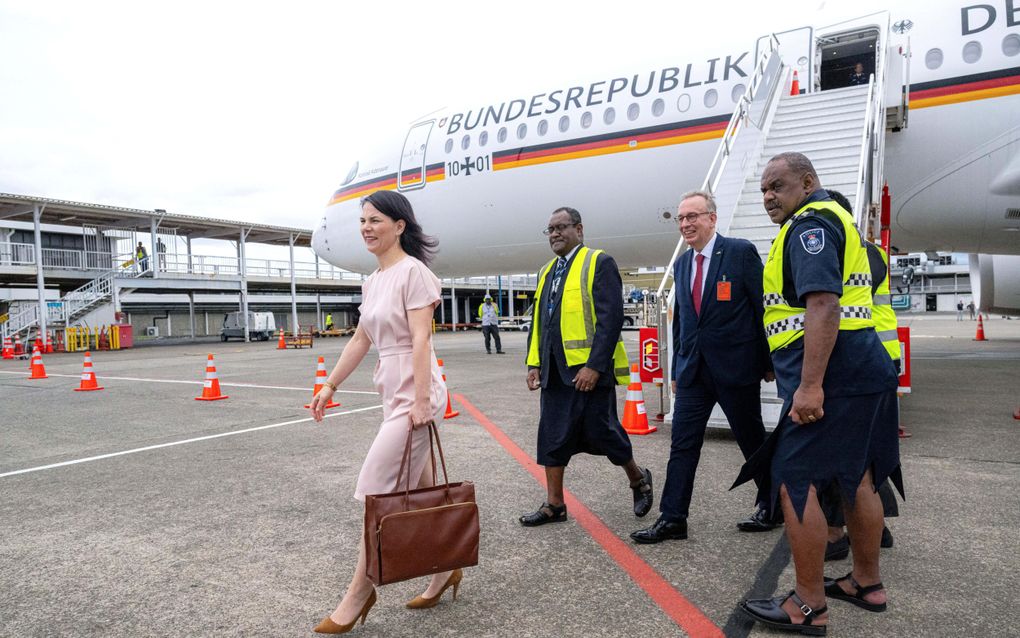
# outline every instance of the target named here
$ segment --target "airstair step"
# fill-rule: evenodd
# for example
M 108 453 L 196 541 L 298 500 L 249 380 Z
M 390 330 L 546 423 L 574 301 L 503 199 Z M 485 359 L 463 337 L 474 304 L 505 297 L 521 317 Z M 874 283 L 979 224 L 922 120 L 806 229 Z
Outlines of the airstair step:
M 796 139 L 804 141 L 818 141 L 852 139 L 860 139 L 862 126 L 847 126 L 843 127 L 821 126 L 806 126 L 798 128 L 771 132 L 768 136 L 766 143 L 766 147 L 776 143 L 782 143 L 791 139 Z
M 854 99 L 867 100 L 868 91 L 868 87 L 850 87 L 843 89 L 830 90 L 801 94 L 793 96 L 788 95 L 783 97 L 780 107 L 785 104 L 812 104 L 825 102 L 842 101 L 846 101 Z
M 796 114 L 848 110 L 858 110 L 863 113 L 866 109 L 867 101 L 865 95 L 859 98 L 851 96 L 837 99 L 827 99 L 819 101 L 797 101 L 792 97 L 782 102 L 777 108 L 775 117 L 779 118 L 791 114 Z
M 849 116 L 821 117 L 793 119 L 778 123 L 774 123 L 770 129 L 770 135 L 781 132 L 794 130 L 799 131 L 818 131 L 820 126 L 828 130 L 836 130 L 854 128 L 859 130 L 863 126 L 864 120 L 863 114 L 856 113 Z

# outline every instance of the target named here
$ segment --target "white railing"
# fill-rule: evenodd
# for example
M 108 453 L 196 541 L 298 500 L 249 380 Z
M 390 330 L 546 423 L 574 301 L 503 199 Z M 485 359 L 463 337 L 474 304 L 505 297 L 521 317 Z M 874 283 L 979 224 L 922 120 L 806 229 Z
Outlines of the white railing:
M 92 307 L 112 297 L 113 285 L 113 276 L 111 272 L 91 281 L 61 298 L 64 323 L 68 324 L 78 316 Z
M 31 266 L 36 264 L 34 245 L 31 244 L 13 243 L 0 243 L 0 266 Z
M 875 45 L 876 57 L 875 72 L 869 79 L 868 101 L 862 134 L 854 203 L 854 215 L 856 223 L 861 232 L 866 234 L 871 204 L 879 198 L 880 180 L 884 167 L 885 130 L 886 124 L 885 94 L 886 70 L 886 37 L 889 32 L 888 16 L 884 30 L 880 30 L 879 40 Z
M 756 131 L 764 124 L 769 106 L 773 98 L 776 84 L 783 75 L 772 60 L 778 58 L 779 40 L 773 33 L 767 40 L 767 46 L 762 52 L 744 93 L 739 100 L 722 138 L 702 185 L 702 189 L 715 194 L 733 152 L 740 133 L 746 125 L 752 125 Z M 656 299 L 661 300 L 664 292 L 672 276 L 674 263 L 681 253 L 685 242 L 681 239 L 677 244 L 667 266 L 657 291 Z M 758 122 L 749 122 L 752 109 L 756 111 Z M 745 154 L 754 152 L 755 143 L 745 150 Z M 742 174 L 746 167 L 742 161 L 740 166 Z
M 38 323 L 39 313 L 39 307 L 38 303 L 31 303 L 26 306 L 15 314 L 11 314 L 7 322 L 2 325 L 2 329 L 3 337 L 10 337 L 21 332 Z

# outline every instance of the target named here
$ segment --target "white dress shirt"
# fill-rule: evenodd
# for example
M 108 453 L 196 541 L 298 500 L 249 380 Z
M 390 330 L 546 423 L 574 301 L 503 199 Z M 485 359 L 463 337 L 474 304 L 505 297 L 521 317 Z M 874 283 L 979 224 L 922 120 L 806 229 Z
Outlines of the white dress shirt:
M 702 287 L 701 291 L 702 295 L 702 300 L 704 300 L 704 288 L 706 281 L 710 263 L 718 234 L 714 233 L 712 237 L 700 252 L 691 248 L 695 251 L 692 257 L 691 276 L 689 284 L 690 289 L 693 295 L 697 272 L 697 255 L 705 255 L 702 264 Z

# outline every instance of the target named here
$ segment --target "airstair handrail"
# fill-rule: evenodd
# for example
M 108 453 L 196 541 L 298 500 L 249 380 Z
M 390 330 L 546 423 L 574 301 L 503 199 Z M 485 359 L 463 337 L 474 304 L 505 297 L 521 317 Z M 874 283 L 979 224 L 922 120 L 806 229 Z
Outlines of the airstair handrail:
M 877 198 L 884 161 L 885 102 L 886 60 L 886 43 L 883 37 L 889 32 L 888 23 L 884 31 L 880 31 L 882 40 L 876 43 L 876 60 L 875 71 L 869 79 L 869 89 L 860 149 L 854 204 L 854 217 L 860 231 L 866 234 L 866 227 L 872 202 Z
M 770 34 L 767 47 L 762 51 L 744 93 L 740 98 L 727 126 L 705 178 L 701 189 L 710 192 L 714 192 L 728 160 L 732 149 L 731 145 L 746 118 L 754 96 L 763 78 L 771 56 L 778 53 L 779 41 L 775 34 Z M 682 251 L 685 242 L 681 239 L 676 246 L 657 290 L 656 299 L 661 300 L 664 291 L 672 275 L 673 265 Z

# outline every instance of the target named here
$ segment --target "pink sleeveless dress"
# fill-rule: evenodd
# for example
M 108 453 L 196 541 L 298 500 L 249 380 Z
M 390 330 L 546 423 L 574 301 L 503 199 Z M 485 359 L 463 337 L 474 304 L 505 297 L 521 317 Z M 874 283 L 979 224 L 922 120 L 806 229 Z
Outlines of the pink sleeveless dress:
M 405 446 L 415 392 L 413 375 L 412 344 L 407 312 L 426 307 L 435 307 L 441 300 L 440 280 L 418 259 L 408 256 L 384 270 L 376 270 L 363 284 L 360 325 L 378 351 L 379 359 L 372 380 L 383 401 L 383 421 L 361 469 L 354 497 L 363 502 L 366 494 L 390 493 L 398 489 L 397 476 Z M 426 427 L 414 431 L 410 469 L 410 486 L 415 489 L 428 459 L 429 435 Z M 431 366 L 430 397 L 432 412 L 437 423 L 441 422 L 446 409 L 447 393 L 434 352 L 430 349 Z

